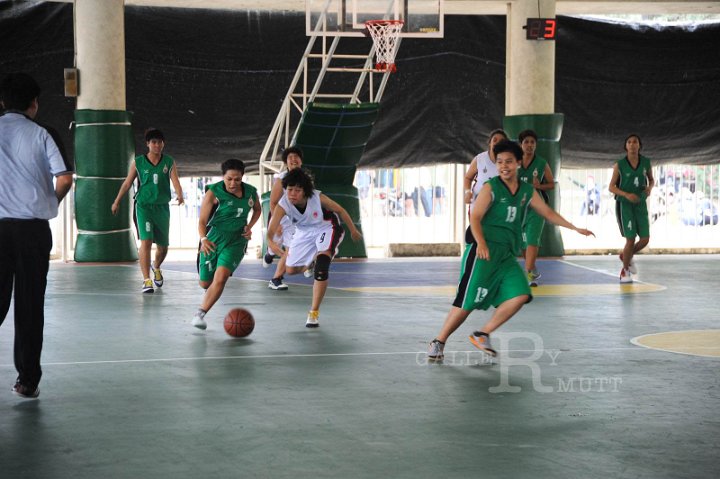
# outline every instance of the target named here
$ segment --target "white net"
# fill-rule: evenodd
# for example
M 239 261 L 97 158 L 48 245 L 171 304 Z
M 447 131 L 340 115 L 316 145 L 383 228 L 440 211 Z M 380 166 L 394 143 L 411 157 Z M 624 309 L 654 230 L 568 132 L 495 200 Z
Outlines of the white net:
M 366 26 L 373 40 L 375 46 L 376 60 L 376 69 L 382 71 L 397 71 L 394 63 L 397 41 L 404 23 L 402 20 L 373 20 L 365 23 Z

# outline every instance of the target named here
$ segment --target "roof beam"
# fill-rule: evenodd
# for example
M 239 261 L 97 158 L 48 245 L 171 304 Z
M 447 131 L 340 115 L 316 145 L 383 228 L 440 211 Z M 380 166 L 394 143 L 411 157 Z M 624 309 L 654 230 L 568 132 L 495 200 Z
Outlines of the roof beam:
M 646 0 L 642 1 L 622 0 L 556 0 L 556 13 L 562 15 L 603 14 L 720 14 L 720 0 Z M 305 11 L 305 0 L 125 0 L 125 5 L 185 8 L 228 9 L 233 10 L 276 10 Z M 445 0 L 445 14 L 453 14 L 506 15 L 508 0 Z M 73 0 L 51 0 L 69 3 Z

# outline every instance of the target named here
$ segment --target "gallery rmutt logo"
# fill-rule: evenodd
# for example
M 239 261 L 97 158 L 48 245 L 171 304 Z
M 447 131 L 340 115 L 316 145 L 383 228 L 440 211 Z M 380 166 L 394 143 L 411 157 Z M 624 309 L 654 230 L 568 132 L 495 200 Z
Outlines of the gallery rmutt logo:
M 528 368 L 531 373 L 533 388 L 536 392 L 547 393 L 578 393 L 601 392 L 618 392 L 622 377 L 594 376 L 580 376 L 560 377 L 556 378 L 557 384 L 551 385 L 542 383 L 542 374 L 540 365 L 538 361 L 546 354 L 550 359 L 550 366 L 557 366 L 556 360 L 561 353 L 560 349 L 545 349 L 542 337 L 536 333 L 524 332 L 505 332 L 492 335 L 493 344 L 502 354 L 498 362 L 500 370 L 500 384 L 487 389 L 491 393 L 517 393 L 523 391 L 520 386 L 510 384 L 511 376 L 511 368 L 514 372 L 519 368 Z M 525 345 L 529 340 L 533 347 L 516 350 L 511 349 L 511 343 L 518 344 L 521 340 Z

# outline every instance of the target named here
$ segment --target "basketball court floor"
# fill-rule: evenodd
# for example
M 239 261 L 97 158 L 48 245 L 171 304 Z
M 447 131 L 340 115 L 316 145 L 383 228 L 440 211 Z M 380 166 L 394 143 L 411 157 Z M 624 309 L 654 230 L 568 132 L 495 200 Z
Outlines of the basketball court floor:
M 500 357 L 491 361 L 470 345 L 466 336 L 484 323 L 489 313 L 476 311 L 448 342 L 444 363 L 427 364 L 426 346 L 440 328 L 450 304 L 459 269 L 459 258 L 370 260 L 334 264 L 318 330 L 303 327 L 310 298 L 310 279 L 292 277 L 288 292 L 267 289 L 270 272 L 255 259 L 242 263 L 209 318 L 209 327 L 203 333 L 189 324 L 201 297 L 193 262 L 171 262 L 164 267 L 166 286 L 152 295 L 140 295 L 138 265 L 51 264 L 47 291 L 43 381 L 39 400 L 21 400 L 10 393 L 16 375 L 12 362 L 13 312 L 0 329 L 0 468 L 3 477 L 60 478 L 182 478 L 186 477 L 323 478 L 458 478 L 481 477 L 534 478 L 716 478 L 720 442 L 720 332 L 718 306 L 718 256 L 647 256 L 638 258 L 641 282 L 620 286 L 616 278 L 620 265 L 616 256 L 573 257 L 538 262 L 543 275 L 535 299 L 493 336 Z M 235 307 L 248 308 L 256 318 L 255 331 L 246 339 L 231 339 L 222 328 L 223 314 Z

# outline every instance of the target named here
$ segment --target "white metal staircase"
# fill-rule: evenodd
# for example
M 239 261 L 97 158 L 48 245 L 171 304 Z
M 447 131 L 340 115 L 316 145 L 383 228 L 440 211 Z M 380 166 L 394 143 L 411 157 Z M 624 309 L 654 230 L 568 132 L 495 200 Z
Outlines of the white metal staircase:
M 266 170 L 279 172 L 283 166 L 277 155 L 282 149 L 292 144 L 307 104 L 311 102 L 345 103 L 380 102 L 389 78 L 390 73 L 374 69 L 375 48 L 373 44 L 367 54 L 337 53 L 341 37 L 327 34 L 326 15 L 322 14 L 318 19 L 303 55 L 259 159 L 260 195 L 269 189 L 271 178 Z M 329 73 L 346 76 L 340 83 L 347 90 L 329 92 L 320 90 Z M 346 44 L 353 42 L 353 46 L 358 47 L 358 42 L 371 43 L 371 38 L 345 37 Z M 399 47 L 401 39 L 398 38 L 395 48 L 395 53 Z M 375 75 L 381 75 L 379 81 Z

